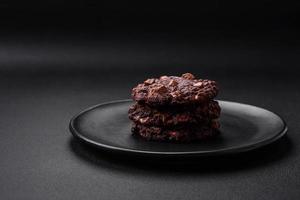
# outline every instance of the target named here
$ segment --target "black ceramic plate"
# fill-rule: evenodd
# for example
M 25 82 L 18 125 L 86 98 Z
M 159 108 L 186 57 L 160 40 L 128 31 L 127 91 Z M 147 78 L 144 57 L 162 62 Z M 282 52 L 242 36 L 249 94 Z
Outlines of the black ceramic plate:
M 285 122 L 277 115 L 265 109 L 249 105 L 225 101 L 219 101 L 222 110 L 220 119 L 221 125 L 221 135 L 212 140 L 199 142 L 179 144 L 180 143 L 164 143 L 152 141 L 145 141 L 142 139 L 131 136 L 131 123 L 127 115 L 128 108 L 133 102 L 130 100 L 121 100 L 97 105 L 86 110 L 75 116 L 70 122 L 70 129 L 73 135 L 83 141 L 98 147 L 104 150 L 121 153 L 158 156 L 179 156 L 202 155 L 208 156 L 213 155 L 236 153 L 252 150 L 264 146 L 277 140 L 283 136 L 288 131 Z

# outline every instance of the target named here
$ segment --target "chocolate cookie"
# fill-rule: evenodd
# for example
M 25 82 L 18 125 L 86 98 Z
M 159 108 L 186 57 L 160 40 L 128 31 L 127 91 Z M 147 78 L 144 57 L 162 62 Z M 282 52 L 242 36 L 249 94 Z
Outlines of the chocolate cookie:
M 143 105 L 136 103 L 130 107 L 129 112 L 128 110 L 129 119 L 136 123 L 147 126 L 164 126 L 164 127 L 181 125 L 184 124 L 190 124 L 206 122 L 219 117 L 220 115 L 220 107 L 217 101 L 209 101 L 208 103 L 199 105 L 182 108 L 174 107 L 171 109 L 167 107 L 159 109 L 152 108 L 146 105 Z
M 132 128 L 132 130 L 133 134 L 141 137 L 147 140 L 162 141 L 170 141 L 185 142 L 199 140 L 205 140 L 213 137 L 219 134 L 218 127 L 220 126 L 216 120 L 213 124 L 205 125 L 201 125 L 184 127 L 173 129 L 168 129 L 161 127 L 157 127 L 153 126 L 149 127 L 138 124 L 134 124 Z
M 139 84 L 134 88 L 132 90 L 132 98 L 141 104 L 145 103 L 151 106 L 168 105 L 196 104 L 199 103 L 207 102 L 212 99 L 217 95 L 218 91 L 217 83 L 215 81 L 203 79 L 196 79 L 191 73 L 185 73 L 181 77 L 173 76 L 163 76 L 157 79 L 156 78 L 148 79 L 141 84 Z

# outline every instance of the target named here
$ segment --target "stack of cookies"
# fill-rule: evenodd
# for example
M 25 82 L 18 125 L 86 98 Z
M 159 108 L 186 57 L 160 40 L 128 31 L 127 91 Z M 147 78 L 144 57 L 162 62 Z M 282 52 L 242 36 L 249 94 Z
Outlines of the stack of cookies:
M 154 78 L 148 79 L 142 83 L 137 85 L 132 91 L 132 97 L 135 102 L 128 111 L 129 117 L 133 122 L 132 132 L 135 134 L 148 140 L 167 141 L 185 141 L 200 140 L 210 138 L 218 134 L 219 124 L 218 119 L 220 115 L 220 107 L 217 101 L 212 100 L 217 96 L 218 90 L 216 82 L 214 81 L 202 79 L 197 79 L 190 73 L 184 73 L 181 77 L 173 76 L 163 76 L 159 78 Z

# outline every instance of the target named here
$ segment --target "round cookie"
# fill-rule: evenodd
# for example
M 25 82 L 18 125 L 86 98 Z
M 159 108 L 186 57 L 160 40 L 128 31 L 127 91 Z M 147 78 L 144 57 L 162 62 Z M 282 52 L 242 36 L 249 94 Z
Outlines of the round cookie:
M 206 122 L 219 117 L 220 115 L 220 107 L 217 101 L 211 101 L 206 104 L 203 104 L 195 106 L 183 108 L 172 108 L 158 109 L 152 108 L 144 104 L 144 105 L 136 103 L 130 107 L 128 113 L 129 119 L 136 123 L 146 126 L 159 126 L 163 127 L 176 126 L 186 124 L 192 124 Z
M 206 140 L 215 136 L 219 134 L 218 127 L 219 127 L 219 123 L 215 120 L 212 124 L 208 125 L 203 125 L 183 127 L 175 129 L 168 129 L 160 127 L 157 127 L 153 126 L 149 127 L 138 124 L 133 124 L 132 130 L 133 134 L 143 138 L 147 140 L 160 141 L 168 141 L 185 142 L 201 140 Z
M 191 73 L 185 73 L 181 77 L 173 76 L 163 76 L 157 79 L 153 78 L 147 80 L 133 88 L 131 96 L 136 101 L 142 104 L 144 103 L 151 106 L 170 105 L 194 104 L 206 102 L 214 98 L 218 93 L 218 89 L 217 84 L 215 81 L 203 79 L 196 79 Z

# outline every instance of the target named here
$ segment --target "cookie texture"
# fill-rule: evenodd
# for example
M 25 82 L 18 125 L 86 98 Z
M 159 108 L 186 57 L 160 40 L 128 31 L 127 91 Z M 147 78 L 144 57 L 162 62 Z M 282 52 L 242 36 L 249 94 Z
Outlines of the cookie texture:
M 148 79 L 134 87 L 131 94 L 132 98 L 135 102 L 129 109 L 128 114 L 129 119 L 133 121 L 132 130 L 133 135 L 143 138 L 147 140 L 163 141 L 187 142 L 197 140 L 206 140 L 219 134 L 220 125 L 218 119 L 221 113 L 221 109 L 217 101 L 213 100 L 217 95 L 219 90 L 216 82 L 212 80 L 202 79 L 197 79 L 192 73 L 186 73 L 179 76 L 162 76 L 158 78 L 152 78 Z
M 194 104 L 206 102 L 214 98 L 218 93 L 218 87 L 216 82 L 211 80 L 203 79 L 196 79 L 191 73 L 185 73 L 181 77 L 173 76 L 162 76 L 159 78 L 154 78 L 148 79 L 143 82 L 132 89 L 132 93 L 131 95 L 134 101 L 147 104 L 152 106 L 165 105 L 190 104 Z
M 218 135 L 219 133 L 218 129 L 219 125 L 216 121 L 214 126 L 204 124 L 200 126 L 189 126 L 185 127 L 185 126 L 178 128 L 168 129 L 164 127 L 159 127 L 153 126 L 149 127 L 138 124 L 134 124 L 132 127 L 132 132 L 136 135 L 141 137 L 147 140 L 158 141 L 169 141 L 184 142 L 188 142 L 196 140 L 203 140 L 211 138 Z
M 144 105 L 136 103 L 131 106 L 128 112 L 129 118 L 134 122 L 142 125 L 149 126 L 165 126 L 167 127 L 172 126 L 176 126 L 184 124 L 192 124 L 206 122 L 212 119 L 217 119 L 220 115 L 220 107 L 217 101 L 210 101 L 209 103 L 180 108 L 182 107 L 172 107 L 172 109 L 164 108 L 157 109 L 144 104 Z

